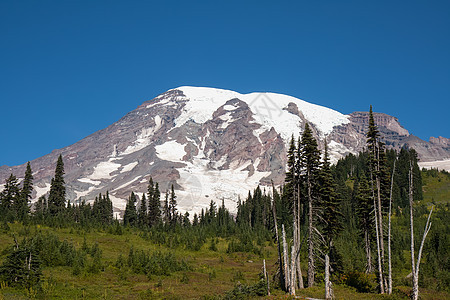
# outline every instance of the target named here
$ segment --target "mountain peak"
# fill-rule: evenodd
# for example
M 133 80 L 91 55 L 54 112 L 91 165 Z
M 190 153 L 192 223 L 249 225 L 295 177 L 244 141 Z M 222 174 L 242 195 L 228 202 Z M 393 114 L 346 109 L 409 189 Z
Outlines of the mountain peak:
M 93 201 L 98 194 L 108 191 L 117 214 L 124 209 L 126 200 L 132 191 L 139 195 L 146 192 L 150 176 L 158 183 L 163 193 L 173 184 L 176 190 L 179 210 L 193 213 L 208 208 L 210 201 L 225 201 L 226 206 L 233 212 L 237 200 L 259 185 L 282 184 L 284 180 L 286 160 L 286 149 L 292 134 L 297 139 L 308 121 L 322 149 L 326 138 L 332 162 L 350 153 L 356 153 L 366 148 L 367 112 L 352 113 L 348 115 L 287 95 L 264 92 L 242 94 L 234 91 L 207 87 L 182 86 L 168 91 L 143 104 L 112 125 L 89 136 L 74 144 L 32 161 L 31 165 L 34 171 L 35 185 L 34 200 L 48 192 L 57 157 L 62 153 L 66 169 L 67 197 L 73 202 L 82 201 Z M 416 138 L 400 125 L 396 118 L 383 114 L 375 114 L 376 121 L 388 147 L 399 149 L 405 145 L 416 149 L 422 161 L 444 160 L 450 158 L 450 151 L 445 138 L 434 139 L 429 143 Z M 25 165 L 13 167 L 0 167 L 0 183 L 4 181 L 12 171 L 18 178 L 24 174 Z

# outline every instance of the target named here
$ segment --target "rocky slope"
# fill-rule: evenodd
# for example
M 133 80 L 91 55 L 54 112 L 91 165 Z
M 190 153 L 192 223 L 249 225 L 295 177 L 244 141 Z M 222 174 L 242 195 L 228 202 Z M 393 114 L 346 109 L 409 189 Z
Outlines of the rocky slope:
M 326 138 L 334 161 L 349 153 L 356 153 L 365 147 L 368 112 L 356 112 L 348 115 L 289 96 L 270 93 L 241 94 L 231 91 L 209 88 L 181 87 L 170 90 L 143 104 L 112 125 L 91 135 L 72 145 L 55 151 L 31 162 L 35 180 L 34 200 L 48 192 L 58 154 L 62 154 L 65 163 L 67 194 L 71 201 L 91 200 L 99 193 L 109 192 L 117 213 L 124 209 L 126 200 L 131 191 L 144 193 L 150 176 L 159 183 L 163 193 L 171 184 L 175 185 L 179 209 L 183 211 L 196 212 L 207 207 L 211 200 L 218 201 L 224 200 L 227 207 L 234 211 L 238 197 L 245 197 L 249 189 L 255 188 L 258 184 L 267 185 L 272 181 L 277 185 L 283 182 L 287 143 L 292 134 L 296 138 L 300 135 L 306 121 L 310 123 L 321 147 Z M 388 146 L 399 150 L 402 146 L 415 147 L 422 161 L 427 162 L 450 159 L 449 139 L 438 137 L 426 142 L 412 135 L 398 123 L 397 118 L 376 112 L 374 118 Z M 14 167 L 0 166 L 0 183 L 12 172 L 19 177 L 23 176 L 25 169 L 23 165 Z

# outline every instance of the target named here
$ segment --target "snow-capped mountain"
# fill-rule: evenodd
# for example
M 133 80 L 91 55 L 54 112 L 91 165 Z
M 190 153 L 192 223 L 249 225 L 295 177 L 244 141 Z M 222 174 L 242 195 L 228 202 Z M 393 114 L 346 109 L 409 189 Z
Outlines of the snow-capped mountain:
M 139 195 L 145 192 L 150 176 L 159 183 L 162 193 L 174 183 L 180 211 L 198 212 L 209 205 L 210 200 L 225 201 L 226 206 L 233 211 L 238 197 L 245 197 L 249 191 L 259 185 L 281 184 L 284 179 L 287 145 L 291 136 L 299 137 L 305 122 L 309 122 L 322 149 L 325 138 L 328 143 L 332 160 L 335 161 L 349 153 L 356 153 L 365 147 L 368 113 L 356 112 L 348 115 L 289 96 L 272 93 L 257 93 L 243 94 L 221 89 L 194 87 L 180 87 L 168 91 L 143 104 L 112 125 L 91 135 L 72 145 L 55 151 L 31 162 L 35 180 L 35 199 L 48 192 L 57 157 L 62 153 L 65 165 L 67 194 L 71 201 L 82 199 L 89 201 L 94 199 L 96 195 L 109 191 L 116 212 L 122 211 L 131 190 Z M 405 145 L 415 148 L 424 162 L 450 159 L 450 144 L 448 139 L 440 138 L 425 142 L 414 136 L 401 126 L 396 118 L 380 113 L 374 113 L 375 120 L 388 146 L 398 149 Z M 2 183 L 11 172 L 20 177 L 24 175 L 25 165 L 13 167 L 0 166 L 0 179 Z

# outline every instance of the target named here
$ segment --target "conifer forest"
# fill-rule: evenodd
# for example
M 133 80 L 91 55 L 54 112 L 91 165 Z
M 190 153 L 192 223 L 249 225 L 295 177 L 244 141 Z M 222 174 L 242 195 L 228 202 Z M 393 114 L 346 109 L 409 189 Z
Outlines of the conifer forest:
M 366 150 L 356 155 L 349 154 L 332 166 L 326 143 L 320 146 L 307 122 L 299 139 L 291 138 L 288 149 L 285 182 L 282 186 L 259 186 L 237 203 L 237 213 L 232 215 L 221 199 L 212 199 L 208 209 L 198 214 L 181 213 L 177 208 L 177 195 L 173 185 L 166 191 L 160 189 L 159 183 L 150 179 L 145 194 L 130 193 L 122 220 L 114 219 L 112 202 L 108 193 L 99 195 L 94 199 L 73 203 L 67 200 L 64 176 L 64 156 L 55 161 L 55 170 L 49 193 L 32 204 L 33 180 L 32 164 L 28 163 L 22 182 L 11 174 L 0 193 L 0 299 L 279 299 L 283 298 L 360 299 L 450 299 L 450 173 L 433 169 L 419 169 L 416 150 L 404 148 L 397 152 L 385 145 L 370 109 Z

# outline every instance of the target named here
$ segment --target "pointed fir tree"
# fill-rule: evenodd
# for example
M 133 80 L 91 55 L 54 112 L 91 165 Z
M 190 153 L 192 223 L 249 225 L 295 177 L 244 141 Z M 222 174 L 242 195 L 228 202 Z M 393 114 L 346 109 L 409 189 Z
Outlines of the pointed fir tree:
M 176 199 L 177 197 L 175 194 L 174 190 L 174 186 L 172 183 L 171 188 L 169 204 L 169 212 L 170 218 L 169 218 L 171 223 L 174 224 L 177 222 L 177 203 Z
M 168 225 L 170 222 L 170 214 L 169 197 L 169 193 L 166 189 L 164 204 L 163 208 L 164 218 L 164 223 Z
M 308 287 L 314 286 L 315 276 L 315 265 L 314 250 L 316 245 L 314 243 L 315 226 L 313 221 L 314 219 L 314 209 L 317 204 L 318 181 L 320 166 L 320 153 L 316 139 L 313 136 L 312 131 L 308 123 L 306 123 L 301 139 L 299 150 L 299 159 L 301 175 L 305 186 L 308 211 Z
M 192 226 L 198 226 L 199 224 L 199 219 L 197 214 L 195 212 L 193 218 Z
M 55 170 L 55 174 L 51 181 L 51 185 L 48 199 L 49 213 L 53 216 L 59 214 L 64 211 L 66 201 L 65 197 L 66 195 L 66 191 L 64 177 L 64 165 L 62 155 L 59 155 L 56 166 Z
M 42 274 L 41 261 L 37 252 L 31 245 L 27 245 L 23 243 L 16 246 L 7 256 L 0 268 L 0 277 L 4 282 L 11 286 L 20 286 L 29 289 L 33 287 L 36 288 L 41 278 Z
M 18 219 L 22 221 L 27 217 L 30 211 L 29 204 L 30 203 L 33 189 L 33 177 L 31 167 L 29 162 L 28 161 L 24 178 L 22 185 L 22 188 L 20 193 L 20 197 L 15 209 L 17 214 Z
M 285 196 L 293 207 L 295 200 L 295 189 L 297 186 L 297 162 L 296 158 L 297 154 L 297 149 L 295 143 L 294 135 L 292 135 L 289 148 L 287 154 L 287 171 L 285 177 Z
M 364 246 L 366 258 L 366 267 L 365 269 L 366 273 L 373 273 L 372 250 L 372 245 L 374 238 L 374 232 L 375 228 L 373 214 L 373 201 L 369 184 L 365 175 L 363 173 L 361 177 L 355 186 L 356 213 L 358 217 L 359 231 L 360 235 L 364 242 Z
M 14 208 L 15 204 L 20 200 L 20 191 L 18 182 L 17 177 L 10 173 L 10 176 L 6 179 L 3 191 L 0 194 L 0 218 L 8 222 L 12 222 L 16 216 L 16 212 Z
M 319 176 L 319 185 L 320 205 L 322 209 L 321 219 L 324 221 L 321 230 L 326 243 L 326 250 L 331 251 L 332 243 L 342 228 L 341 219 L 343 216 L 339 209 L 340 202 L 336 190 L 336 186 L 332 174 L 328 154 L 328 148 L 325 140 L 324 158 Z
M 382 186 L 382 176 L 386 176 L 386 174 L 383 170 L 383 165 L 384 161 L 383 159 L 384 145 L 381 141 L 379 132 L 374 120 L 372 106 L 370 106 L 369 115 L 369 123 L 367 135 L 367 143 L 369 155 L 368 157 L 370 176 L 370 183 L 374 205 L 375 229 L 377 246 L 378 280 L 380 293 L 385 293 L 384 262 L 384 240 L 383 217 L 383 202 L 382 195 L 383 197 Z
M 147 202 L 145 192 L 142 196 L 141 202 L 140 203 L 138 215 L 139 225 L 142 228 L 146 227 L 148 224 Z
M 136 204 L 137 200 L 135 195 L 132 191 L 131 194 L 126 205 L 123 221 L 125 226 L 135 226 L 137 223 L 137 217 Z
M 148 187 L 147 192 L 148 190 L 148 212 L 149 226 L 153 226 L 159 223 L 160 222 L 161 212 L 161 208 L 160 195 L 159 186 L 157 182 L 156 181 L 155 185 L 152 178 L 150 178 Z

